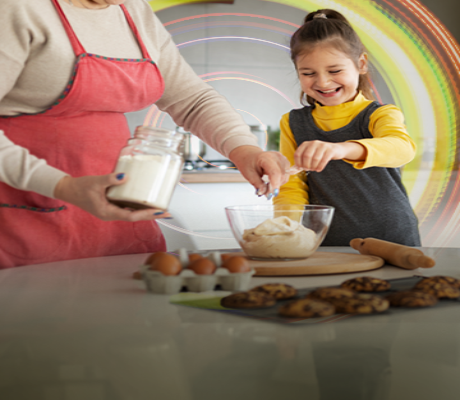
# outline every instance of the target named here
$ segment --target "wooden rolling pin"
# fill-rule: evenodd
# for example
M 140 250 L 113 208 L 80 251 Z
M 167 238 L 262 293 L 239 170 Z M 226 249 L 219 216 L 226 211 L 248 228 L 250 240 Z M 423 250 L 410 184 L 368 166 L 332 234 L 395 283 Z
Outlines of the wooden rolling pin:
M 388 263 L 405 269 L 430 268 L 434 266 L 435 262 L 432 258 L 425 256 L 423 252 L 417 249 L 411 247 L 373 238 L 357 238 L 350 241 L 350 246 L 354 249 L 365 255 L 372 255 L 381 257 Z

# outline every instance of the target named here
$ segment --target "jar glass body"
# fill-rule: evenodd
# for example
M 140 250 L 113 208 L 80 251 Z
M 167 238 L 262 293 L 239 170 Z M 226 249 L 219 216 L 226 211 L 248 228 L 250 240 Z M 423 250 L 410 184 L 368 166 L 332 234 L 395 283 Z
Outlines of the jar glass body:
M 136 128 L 134 136 L 121 151 L 114 173 L 125 173 L 128 179 L 124 184 L 110 187 L 107 193 L 107 197 L 109 201 L 121 207 L 136 209 L 155 208 L 163 210 L 167 210 L 175 188 L 180 178 L 184 163 L 182 152 L 184 135 L 171 130 L 142 126 Z

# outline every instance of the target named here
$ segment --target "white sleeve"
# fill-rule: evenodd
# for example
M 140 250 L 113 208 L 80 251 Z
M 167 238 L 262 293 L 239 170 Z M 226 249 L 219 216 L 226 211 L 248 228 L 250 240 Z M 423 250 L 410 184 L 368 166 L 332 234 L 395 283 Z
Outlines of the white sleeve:
M 17 189 L 36 192 L 47 197 L 53 197 L 55 185 L 66 174 L 50 166 L 43 160 L 31 155 L 27 149 L 15 144 L 0 129 L 0 181 L 5 183 Z M 14 6 L 4 4 L 0 18 L 0 37 L 9 39 L 0 42 L 0 100 L 4 97 L 14 86 L 27 60 L 30 49 L 30 33 L 28 29 L 24 28 L 22 23 L 28 16 L 25 8 L 13 3 Z
M 28 150 L 11 142 L 0 129 L 0 181 L 1 181 L 17 189 L 28 191 L 32 191 L 48 197 L 54 198 L 54 189 L 58 181 L 68 174 L 48 165 L 45 160 L 36 157 L 30 154 Z

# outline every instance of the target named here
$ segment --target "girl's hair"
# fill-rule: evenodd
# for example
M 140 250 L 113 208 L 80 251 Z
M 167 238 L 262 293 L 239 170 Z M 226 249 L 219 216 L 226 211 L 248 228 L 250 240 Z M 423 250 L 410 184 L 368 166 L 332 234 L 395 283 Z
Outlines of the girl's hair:
M 326 42 L 345 54 L 354 62 L 357 68 L 360 56 L 366 51 L 359 37 L 345 17 L 340 13 L 331 9 L 322 9 L 317 11 L 309 13 L 304 19 L 304 23 L 292 36 L 290 42 L 291 58 L 295 66 L 298 57 L 309 52 L 317 45 Z M 358 90 L 362 91 L 364 96 L 369 99 L 374 100 L 368 74 L 366 73 L 359 76 Z M 307 95 L 307 102 L 313 106 L 315 100 Z M 301 96 L 301 103 L 303 103 L 304 94 L 302 91 Z

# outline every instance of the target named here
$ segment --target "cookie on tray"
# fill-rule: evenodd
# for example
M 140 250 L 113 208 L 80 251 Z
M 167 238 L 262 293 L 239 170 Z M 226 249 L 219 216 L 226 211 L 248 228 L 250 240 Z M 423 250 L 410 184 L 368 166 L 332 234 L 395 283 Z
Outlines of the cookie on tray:
M 275 298 L 264 293 L 258 292 L 238 292 L 222 298 L 220 304 L 224 307 L 228 308 L 243 309 L 264 308 L 268 308 L 276 304 L 276 300 Z
M 430 293 L 426 293 L 421 291 L 400 291 L 386 296 L 386 298 L 390 303 L 391 306 L 398 307 L 406 307 L 410 308 L 423 307 L 427 307 L 432 306 L 438 302 L 438 298 Z
M 443 276 L 437 275 L 439 276 L 433 276 L 424 278 L 424 279 L 417 283 L 417 285 L 423 285 L 429 283 L 438 283 L 447 284 L 460 289 L 460 280 L 449 276 Z
M 327 301 L 339 300 L 345 298 L 349 298 L 354 297 L 357 293 L 351 290 L 343 288 L 333 287 L 323 287 L 315 290 L 307 294 L 305 297 L 311 299 L 315 299 Z
M 332 315 L 335 313 L 335 307 L 330 303 L 324 301 L 305 298 L 293 300 L 281 306 L 278 310 L 278 314 L 284 317 L 297 318 L 305 318 L 324 317 Z
M 349 279 L 345 281 L 341 284 L 341 287 L 359 292 L 379 292 L 386 291 L 390 289 L 390 283 L 383 279 L 375 278 L 366 276 L 364 277 L 360 277 Z
M 358 293 L 353 297 L 345 298 L 338 300 L 333 301 L 337 313 L 356 314 L 367 314 L 383 312 L 389 308 L 389 301 L 377 295 L 370 294 L 366 293 Z
M 455 299 L 460 297 L 460 289 L 450 285 L 433 281 L 425 281 L 425 280 L 416 284 L 412 290 L 416 291 L 420 291 L 434 295 L 438 298 Z
M 266 283 L 268 284 L 263 284 L 250 289 L 250 292 L 256 292 L 268 294 L 278 300 L 289 299 L 295 297 L 298 291 L 292 286 L 287 284 L 281 283 Z

